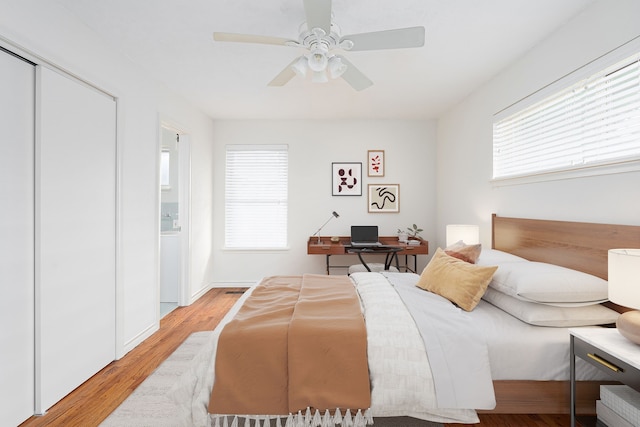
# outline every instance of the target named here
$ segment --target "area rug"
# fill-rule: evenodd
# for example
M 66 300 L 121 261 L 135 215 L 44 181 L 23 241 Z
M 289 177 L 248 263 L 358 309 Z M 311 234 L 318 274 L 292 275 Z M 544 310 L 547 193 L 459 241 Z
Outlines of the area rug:
M 175 382 L 188 367 L 194 357 L 211 336 L 211 331 L 193 333 L 141 384 L 136 389 L 99 427 L 192 427 L 189 422 L 177 417 L 180 412 L 177 405 L 167 394 Z M 442 427 L 442 424 L 425 421 L 407 417 L 394 417 L 390 418 L 375 418 L 374 427 Z
M 189 423 L 176 417 L 181 413 L 176 404 L 168 394 L 168 392 L 181 375 L 187 370 L 191 361 L 211 336 L 212 331 L 205 331 L 191 334 L 151 375 L 145 379 L 124 402 L 101 423 L 100 427 L 192 427 Z

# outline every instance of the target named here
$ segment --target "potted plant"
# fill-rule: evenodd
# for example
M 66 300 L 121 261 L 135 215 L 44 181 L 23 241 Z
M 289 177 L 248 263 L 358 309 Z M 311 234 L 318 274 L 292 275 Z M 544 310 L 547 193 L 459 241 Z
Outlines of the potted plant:
M 419 233 L 423 231 L 423 229 L 418 227 L 416 224 L 412 224 L 412 227 L 407 227 L 408 234 L 409 236 L 409 240 L 414 239 L 412 240 L 417 240 L 421 241 L 422 239 L 419 235 Z
M 418 234 L 424 230 L 420 228 L 415 224 L 412 224 L 412 226 L 405 229 L 407 230 L 398 229 L 397 234 L 398 232 L 398 238 L 399 242 L 403 242 L 407 243 L 410 240 L 416 240 L 421 241 L 422 239 Z

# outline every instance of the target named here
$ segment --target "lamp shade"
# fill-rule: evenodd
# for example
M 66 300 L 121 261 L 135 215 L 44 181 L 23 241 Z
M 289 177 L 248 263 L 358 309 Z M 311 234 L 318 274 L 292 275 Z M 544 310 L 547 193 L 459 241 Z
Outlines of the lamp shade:
M 470 245 L 479 243 L 479 225 L 455 224 L 451 224 L 446 226 L 446 247 L 461 240 L 466 244 Z
M 334 79 L 339 77 L 343 75 L 347 68 L 340 58 L 334 55 L 329 59 L 328 64 L 328 69 L 330 76 Z
M 313 83 L 326 83 L 329 81 L 327 76 L 326 71 L 314 71 L 311 79 Z
M 608 252 L 608 296 L 611 301 L 622 306 L 640 310 L 640 249 L 610 249 Z
M 305 56 L 301 56 L 291 67 L 295 73 L 299 76 L 304 77 L 306 76 L 307 68 L 307 64 L 308 60 Z
M 324 51 L 320 49 L 313 50 L 308 56 L 308 67 L 313 71 L 317 72 L 324 71 L 326 68 L 328 63 L 328 59 Z

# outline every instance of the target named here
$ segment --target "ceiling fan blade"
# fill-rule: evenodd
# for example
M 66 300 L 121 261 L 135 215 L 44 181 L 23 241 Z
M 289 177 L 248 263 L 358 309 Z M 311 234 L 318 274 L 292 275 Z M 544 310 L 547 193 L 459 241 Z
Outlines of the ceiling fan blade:
M 425 41 L 425 27 L 411 27 L 409 28 L 397 29 L 374 32 L 355 34 L 342 37 L 341 42 L 348 40 L 353 43 L 353 47 L 346 50 L 355 51 L 390 49 L 420 47 L 424 45 Z
M 332 0 L 304 0 L 304 6 L 308 30 L 311 30 L 315 28 L 321 28 L 328 34 L 330 33 L 331 25 L 331 16 Z
M 218 32 L 213 32 L 213 38 L 215 41 L 226 42 L 231 42 L 254 43 L 276 45 L 282 45 L 287 46 L 291 43 L 298 43 L 292 40 L 284 38 L 267 36 L 242 34 Z
M 297 74 L 293 70 L 292 65 L 298 61 L 300 57 L 298 57 L 285 67 L 278 75 L 274 77 L 271 82 L 268 83 L 268 86 L 272 86 L 279 87 L 283 86 L 291 80 Z
M 360 71 L 342 55 L 336 55 L 347 67 L 346 71 L 342 74 L 342 78 L 357 91 L 363 90 L 373 85 L 373 82 Z

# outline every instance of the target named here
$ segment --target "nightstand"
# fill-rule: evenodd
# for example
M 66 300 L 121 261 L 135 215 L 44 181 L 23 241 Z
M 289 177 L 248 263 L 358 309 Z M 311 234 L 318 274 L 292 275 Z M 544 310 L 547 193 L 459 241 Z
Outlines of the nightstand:
M 608 373 L 613 379 L 640 391 L 640 347 L 620 335 L 616 328 L 609 328 L 596 327 L 592 328 L 570 328 L 570 369 L 571 427 L 575 427 L 576 419 L 575 407 L 576 391 L 575 356 L 579 357 L 604 372 Z

